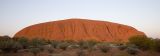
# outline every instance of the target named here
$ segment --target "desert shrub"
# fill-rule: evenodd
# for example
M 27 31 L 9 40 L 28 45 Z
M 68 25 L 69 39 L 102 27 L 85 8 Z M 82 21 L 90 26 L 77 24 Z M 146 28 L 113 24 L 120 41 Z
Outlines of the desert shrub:
M 0 37 L 0 49 L 4 52 L 13 52 L 11 51 L 18 52 L 16 51 L 22 48 L 22 45 L 18 42 L 17 42 L 8 36 L 4 36 Z
M 97 42 L 92 40 L 88 40 L 90 41 L 81 41 L 78 43 L 82 49 L 86 49 L 91 48 L 95 45 L 97 44 Z
M 152 39 L 150 38 L 145 37 L 147 36 L 143 36 L 139 35 L 141 36 L 134 36 L 130 38 L 129 39 L 129 43 L 132 44 L 136 45 L 139 49 L 146 50 L 152 49 L 152 47 L 154 43 Z
M 70 44 L 66 42 L 63 42 L 59 44 L 58 47 L 63 50 L 66 50 L 67 48 Z
M 15 40 L 8 36 L 1 36 L 0 39 L 0 48 L 2 51 L 7 53 L 8 52 L 17 52 L 17 50 L 22 49 L 22 44 L 21 46 L 20 42 L 15 41 Z
M 30 50 L 28 50 L 34 54 L 34 56 L 37 56 L 38 53 L 42 51 L 38 48 L 30 48 Z
M 156 39 L 148 38 L 144 36 L 137 36 L 133 37 L 129 39 L 129 43 L 132 44 L 136 45 L 139 49 L 144 50 L 152 50 L 160 52 L 160 39 Z
M 16 51 L 23 48 L 23 46 L 18 42 L 14 42 L 12 47 L 11 47 L 14 52 L 18 52 Z
M 106 53 L 112 48 L 106 43 L 101 43 L 97 45 L 98 47 L 102 52 Z
M 46 44 L 44 40 L 36 38 L 34 39 L 32 39 L 30 43 L 31 45 L 31 46 L 35 47 L 39 47 L 45 45 Z
M 0 41 L 0 49 L 4 52 L 10 52 L 12 48 L 13 44 L 14 46 L 13 41 L 9 40 L 5 40 L 7 41 Z
M 16 42 L 12 40 L 7 40 L 3 41 L 0 41 L 0 49 L 4 52 L 12 52 L 10 51 L 18 52 L 16 51 L 22 48 L 22 45 L 18 42 Z
M 24 49 L 28 48 L 29 44 L 29 42 L 27 38 L 23 37 L 19 38 L 18 37 L 17 42 L 18 42 L 22 45 Z
M 136 55 L 138 53 L 138 49 L 132 47 L 128 47 L 126 51 L 130 54 L 132 55 Z
M 52 47 L 57 48 L 58 44 L 60 44 L 60 42 L 58 41 L 53 40 L 55 41 L 50 41 L 50 45 L 51 43 Z
M 81 48 L 85 49 L 89 48 L 87 47 L 88 45 L 84 42 L 86 41 L 81 41 L 77 44 L 79 44 Z
M 83 47 L 85 43 L 86 42 L 82 40 L 78 42 L 78 46 L 79 44 L 82 49 Z
M 155 49 L 153 50 L 160 52 L 160 39 L 154 39 L 154 43 L 155 43 L 153 48 Z

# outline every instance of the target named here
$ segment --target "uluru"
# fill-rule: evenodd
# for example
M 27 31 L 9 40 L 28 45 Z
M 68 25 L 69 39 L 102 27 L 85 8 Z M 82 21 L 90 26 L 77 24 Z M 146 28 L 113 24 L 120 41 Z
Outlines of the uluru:
M 55 21 L 48 22 L 42 23 L 41 23 L 29 26 L 23 29 L 16 33 L 14 37 L 27 37 L 28 39 L 39 38 L 45 39 L 48 40 L 72 40 L 76 41 L 85 40 L 93 40 L 100 41 L 113 42 L 120 41 L 125 42 L 129 40 L 127 39 L 133 36 L 140 35 L 146 35 L 143 32 L 139 31 L 136 29 L 130 26 L 125 25 L 117 23 L 110 22 L 106 21 L 90 20 L 86 19 L 72 18 L 70 19 Z

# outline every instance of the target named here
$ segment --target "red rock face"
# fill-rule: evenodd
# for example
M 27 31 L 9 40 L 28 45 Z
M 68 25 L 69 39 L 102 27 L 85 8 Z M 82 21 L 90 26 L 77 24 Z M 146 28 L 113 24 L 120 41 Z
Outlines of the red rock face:
M 50 22 L 42 23 L 30 26 L 23 29 L 16 34 L 15 33 L 15 37 L 26 37 L 30 39 L 37 38 L 41 38 L 49 40 L 73 40 L 77 41 L 82 40 L 91 40 L 104 41 L 111 42 L 120 41 L 124 42 L 128 41 L 128 38 L 132 36 L 139 35 L 145 35 L 144 33 L 139 31 L 132 27 L 120 24 L 110 22 L 100 21 L 91 20 L 81 19 L 66 19 L 68 20 L 63 20 Z

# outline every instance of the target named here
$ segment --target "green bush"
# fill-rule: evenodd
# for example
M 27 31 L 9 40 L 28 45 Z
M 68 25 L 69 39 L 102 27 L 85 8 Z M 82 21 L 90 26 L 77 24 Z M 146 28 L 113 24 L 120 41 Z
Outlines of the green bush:
M 8 52 L 13 52 L 11 51 L 18 52 L 16 51 L 22 48 L 22 45 L 18 42 L 14 41 L 13 39 L 8 36 L 1 36 L 0 39 L 0 48 L 3 52 L 7 53 Z
M 23 46 L 18 42 L 14 42 L 13 46 L 11 47 L 14 52 L 18 52 L 16 51 L 23 48 Z
M 32 47 L 39 47 L 45 45 L 47 43 L 45 41 L 41 39 L 35 38 L 36 39 L 32 39 L 30 43 Z
M 18 37 L 17 42 L 18 42 L 22 45 L 24 49 L 25 49 L 29 47 L 29 42 L 27 38 L 23 37 L 19 38 Z
M 0 49 L 4 52 L 10 52 L 12 48 L 13 44 L 14 46 L 13 41 L 6 40 L 8 41 L 0 41 Z
M 155 49 L 153 50 L 160 52 L 160 39 L 154 39 L 154 42 L 155 44 L 153 48 Z
M 160 52 L 160 39 L 155 39 L 149 38 L 145 36 L 135 36 L 129 39 L 129 44 L 133 44 L 137 46 L 139 49 L 144 50 L 152 50 Z
M 50 41 L 50 45 L 51 43 L 52 47 L 57 48 L 58 44 L 60 44 L 60 42 L 58 41 L 53 40 L 55 41 Z
M 0 49 L 4 52 L 11 52 L 12 51 L 17 52 L 17 50 L 22 49 L 22 45 L 18 42 L 16 42 L 12 40 L 6 40 L 4 41 L 0 41 Z
M 98 42 L 91 40 L 87 41 L 81 41 L 78 43 L 79 45 L 82 49 L 86 49 L 91 48 L 98 43 Z
M 144 36 L 138 35 L 140 36 L 134 36 L 130 38 L 129 39 L 129 44 L 133 44 L 137 46 L 139 49 L 146 50 L 152 49 L 154 47 L 152 47 L 154 43 L 152 39 L 145 36 Z

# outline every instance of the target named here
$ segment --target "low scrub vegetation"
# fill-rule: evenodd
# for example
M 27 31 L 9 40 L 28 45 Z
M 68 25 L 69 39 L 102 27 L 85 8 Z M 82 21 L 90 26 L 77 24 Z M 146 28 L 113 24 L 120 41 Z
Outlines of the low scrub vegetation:
M 57 46 L 61 49 L 64 50 L 68 49 L 67 48 L 70 44 L 67 42 L 62 42 L 64 43 L 61 43 Z
M 5 36 L 6 37 L 2 37 L 0 40 L 0 48 L 3 52 L 7 53 L 8 52 L 17 52 L 17 50 L 22 48 L 22 45 L 18 42 L 17 42 L 10 38 Z
M 149 38 L 146 36 L 135 36 L 131 37 L 127 43 L 122 44 L 118 44 L 118 45 L 113 43 L 103 42 L 98 42 L 93 40 L 85 41 L 82 40 L 82 41 L 77 42 L 69 40 L 62 41 L 50 40 L 45 40 L 36 38 L 31 40 L 30 40 L 24 37 L 16 38 L 11 38 L 7 36 L 0 36 L 0 54 L 5 53 L 3 54 L 11 53 L 17 53 L 20 49 L 20 51 L 24 50 L 28 50 L 27 52 L 31 53 L 35 56 L 38 56 L 36 55 L 42 52 L 48 52 L 48 54 L 53 54 L 57 52 L 57 53 L 62 51 L 67 52 L 71 50 L 78 50 L 74 52 L 77 54 L 75 55 L 80 56 L 85 56 L 90 55 L 87 53 L 97 52 L 105 54 L 107 54 L 112 51 L 112 47 L 115 50 L 116 49 L 120 50 L 119 51 L 127 53 L 127 55 L 137 55 L 141 52 L 145 51 L 149 51 L 160 52 L 160 39 L 155 39 Z M 1 55 L 3 56 L 5 55 Z
M 34 54 L 34 56 L 37 56 L 38 53 L 42 51 L 38 48 L 30 48 L 30 50 L 28 50 Z
M 160 39 L 155 39 L 149 38 L 145 36 L 134 36 L 129 39 L 129 44 L 132 44 L 136 46 L 140 49 L 145 51 L 146 50 L 150 50 L 159 51 L 160 49 Z
M 78 44 L 82 49 L 86 49 L 91 48 L 97 44 L 99 42 L 97 42 L 93 40 L 88 40 L 90 41 L 79 41 Z
M 102 51 L 103 53 L 107 53 L 111 48 L 108 43 L 101 43 L 96 46 L 101 50 L 99 51 Z
M 128 47 L 127 50 L 128 53 L 132 55 L 135 55 L 140 51 L 136 48 L 132 47 Z

